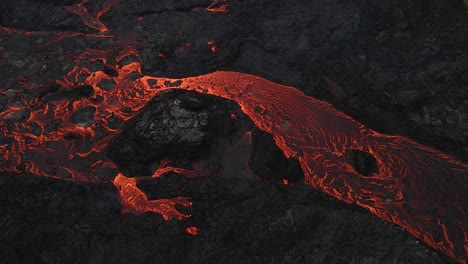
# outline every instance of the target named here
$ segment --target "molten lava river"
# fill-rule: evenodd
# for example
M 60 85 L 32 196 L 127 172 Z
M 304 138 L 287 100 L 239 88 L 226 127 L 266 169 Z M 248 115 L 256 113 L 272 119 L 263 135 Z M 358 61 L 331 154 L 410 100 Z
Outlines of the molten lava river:
M 60 97 L 48 100 L 39 96 L 33 99 L 26 99 L 19 105 L 10 105 L 0 113 L 0 129 L 6 139 L 0 147 L 0 171 L 23 172 L 65 180 L 84 182 L 112 182 L 119 191 L 123 208 L 122 213 L 154 212 L 162 215 L 167 220 L 191 217 L 178 211 L 175 206 L 191 206 L 190 197 L 178 197 L 169 199 L 149 200 L 137 186 L 138 180 L 158 177 L 165 172 L 174 171 L 192 177 L 201 176 L 199 172 L 167 166 L 163 163 L 151 176 L 127 178 L 106 155 L 105 151 L 111 139 L 121 131 L 123 122 L 119 125 L 110 125 L 109 118 L 113 116 L 125 121 L 131 119 L 153 98 L 173 89 L 187 90 L 216 96 L 235 101 L 258 128 L 272 135 L 276 144 L 286 156 L 298 159 L 305 176 L 305 184 L 345 202 L 356 204 L 367 209 L 379 217 L 400 226 L 419 239 L 464 264 L 468 256 L 467 211 L 467 201 L 468 165 L 438 151 L 424 146 L 404 137 L 384 135 L 367 128 L 327 103 L 308 96 L 295 88 L 274 83 L 259 77 L 238 72 L 218 71 L 205 75 L 176 79 L 143 75 L 139 60 L 120 67 L 115 66 L 116 73 L 111 77 L 106 70 L 92 71 L 79 62 L 84 60 L 101 61 L 106 65 L 118 64 L 123 58 L 131 55 L 139 58 L 138 52 L 127 44 L 114 61 L 109 61 L 108 51 L 89 49 L 75 58 L 75 66 L 62 78 L 52 82 L 59 87 L 56 93 L 69 93 L 78 89 L 93 89 L 95 97 L 70 100 Z M 349 159 L 357 153 L 373 157 L 376 164 L 375 169 L 369 172 L 360 171 Z M 93 123 L 76 122 L 73 117 L 79 111 L 88 111 L 93 118 Z M 102 81 L 112 79 L 117 84 L 113 90 L 103 90 L 97 85 Z M 106 27 L 96 19 L 88 23 L 90 27 L 105 33 Z M 2 34 L 7 35 L 28 33 L 2 27 Z M 78 4 L 68 10 L 87 18 Z M 18 122 L 15 117 L 25 112 L 30 113 L 25 120 Z M 77 81 L 80 73 L 88 73 L 86 80 Z M 187 232 L 195 235 L 198 230 L 194 227 Z M 23 89 L 38 89 L 37 85 Z M 59 38 L 70 37 L 59 34 Z

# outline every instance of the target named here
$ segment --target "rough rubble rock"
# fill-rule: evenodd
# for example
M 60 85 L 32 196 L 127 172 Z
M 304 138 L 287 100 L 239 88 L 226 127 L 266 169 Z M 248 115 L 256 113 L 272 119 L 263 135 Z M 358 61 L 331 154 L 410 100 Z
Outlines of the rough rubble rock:
M 76 124 L 81 127 L 88 127 L 93 124 L 95 123 L 94 115 L 96 110 L 94 106 L 89 106 L 77 110 L 73 113 L 70 119 L 71 122 Z
M 122 133 L 111 142 L 107 154 L 127 176 L 148 175 L 157 168 L 163 158 L 170 158 L 172 165 L 193 167 L 189 163 L 196 162 L 198 168 L 202 170 L 204 175 L 217 175 L 229 179 L 248 179 L 253 180 L 260 179 L 281 182 L 285 180 L 292 182 L 302 182 L 304 176 L 298 160 L 292 158 L 287 159 L 279 148 L 275 144 L 271 135 L 264 132 L 255 127 L 249 117 L 242 113 L 239 106 L 232 101 L 192 92 L 174 90 L 153 99 L 139 115 L 127 123 Z
M 119 168 L 127 176 L 135 176 L 150 175 L 159 165 L 160 160 L 167 157 L 180 163 L 187 163 L 207 154 L 217 140 L 223 140 L 233 141 L 240 137 L 239 126 L 246 132 L 245 127 L 252 126 L 252 122 L 241 111 L 238 105 L 234 102 L 212 96 L 205 96 L 194 92 L 176 91 L 165 92 L 161 97 L 155 97 L 140 114 L 126 123 L 122 133 L 115 137 L 108 147 L 107 155 Z M 231 116 L 243 116 L 242 120 L 234 119 Z

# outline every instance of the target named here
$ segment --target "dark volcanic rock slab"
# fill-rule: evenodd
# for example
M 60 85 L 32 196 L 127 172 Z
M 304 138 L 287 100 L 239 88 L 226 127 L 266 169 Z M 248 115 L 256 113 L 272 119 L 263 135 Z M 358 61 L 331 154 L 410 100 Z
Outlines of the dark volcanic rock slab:
M 272 135 L 266 133 L 258 129 L 255 129 L 252 134 L 252 149 L 249 161 L 249 166 L 253 173 L 265 180 L 283 181 L 300 183 L 305 179 L 299 162 L 297 159 L 291 158 L 287 159 L 282 152 L 276 145 L 273 139 Z
M 446 257 L 428 249 L 399 227 L 387 223 L 373 216 L 361 208 L 344 204 L 300 184 L 290 186 L 240 179 L 229 180 L 215 176 L 191 179 L 179 175 L 168 175 L 140 185 L 152 198 L 176 195 L 187 195 L 192 197 L 193 207 L 186 209 L 193 216 L 183 221 L 165 221 L 157 214 L 121 215 L 117 192 L 112 185 L 81 184 L 26 175 L 2 174 L 0 178 L 0 206 L 3 210 L 0 216 L 0 248 L 3 264 L 64 263 L 192 263 L 351 263 L 407 263 L 433 264 L 454 263 Z M 187 235 L 184 231 L 187 226 L 197 226 L 200 233 L 196 236 Z M 240 185 L 244 186 L 242 192 L 232 187 Z
M 213 152 L 217 141 L 236 141 L 253 126 L 252 121 L 243 113 L 235 102 L 228 100 L 192 92 L 173 90 L 165 93 L 161 96 L 156 97 L 144 108 L 140 114 L 126 123 L 121 134 L 115 137 L 108 147 L 107 155 L 119 168 L 127 176 L 137 176 L 150 175 L 159 165 L 161 159 L 168 158 L 181 164 L 201 159 Z

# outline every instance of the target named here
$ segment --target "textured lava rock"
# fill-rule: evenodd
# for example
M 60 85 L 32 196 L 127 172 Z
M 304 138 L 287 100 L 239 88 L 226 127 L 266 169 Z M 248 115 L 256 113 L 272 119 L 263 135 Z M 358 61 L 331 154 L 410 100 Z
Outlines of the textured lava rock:
M 81 127 L 87 127 L 95 123 L 94 115 L 96 110 L 94 106 L 89 106 L 77 110 L 74 112 L 70 118 L 70 121 L 76 124 Z
M 245 127 L 252 126 L 252 122 L 241 111 L 238 105 L 232 101 L 196 93 L 175 90 L 154 98 L 140 114 L 125 124 L 123 132 L 114 139 L 109 146 L 107 154 L 111 160 L 115 162 L 121 171 L 128 176 L 139 176 L 151 174 L 158 166 L 161 159 L 168 157 L 172 160 L 181 164 L 196 160 L 206 155 L 214 143 L 220 139 L 230 141 L 240 137 L 240 126 L 246 132 Z M 234 120 L 232 115 L 237 116 Z

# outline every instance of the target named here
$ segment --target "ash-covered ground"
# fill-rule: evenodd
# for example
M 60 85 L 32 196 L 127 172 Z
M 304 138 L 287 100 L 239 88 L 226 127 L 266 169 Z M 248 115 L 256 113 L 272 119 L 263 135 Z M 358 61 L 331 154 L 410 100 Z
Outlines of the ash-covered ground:
M 82 1 L 28 0 L 5 0 L 0 3 L 0 111 L 34 95 L 18 92 L 21 88 L 53 83 L 75 67 L 76 57 L 88 49 L 108 51 L 106 65 L 96 61 L 79 61 L 91 71 L 102 70 L 112 77 L 122 65 L 138 59 L 129 57 L 119 64 L 114 63 L 125 42 L 139 53 L 143 74 L 172 77 L 193 76 L 217 70 L 236 70 L 261 76 L 279 83 L 295 86 L 309 95 L 329 102 L 368 127 L 383 133 L 407 136 L 425 145 L 439 149 L 464 161 L 468 160 L 468 18 L 466 6 L 462 0 L 398 1 L 333 0 L 295 1 L 286 0 L 228 1 L 212 6 L 218 11 L 226 4 L 227 12 L 212 12 L 205 9 L 212 3 L 204 0 L 164 1 L 125 0 L 111 7 L 99 17 L 107 31 L 99 32 L 99 24 L 86 25 L 81 17 L 67 8 Z M 118 192 L 112 184 L 92 184 L 63 181 L 26 174 L 2 173 L 0 180 L 0 263 L 437 263 L 454 263 L 448 257 L 420 243 L 402 229 L 377 218 L 362 208 L 342 203 L 302 184 L 302 175 L 297 161 L 286 159 L 274 144 L 270 135 L 258 131 L 234 102 L 185 92 L 171 92 L 153 100 L 124 126 L 123 132 L 115 137 L 109 146 L 107 155 L 128 176 L 150 174 L 168 155 L 177 167 L 188 168 L 198 166 L 206 173 L 205 177 L 189 178 L 171 172 L 157 179 L 140 182 L 139 187 L 152 199 L 180 196 L 192 196 L 193 207 L 179 209 L 192 215 L 189 219 L 164 221 L 158 214 L 122 215 Z M 43 100 L 93 98 L 93 92 L 84 86 L 73 93 L 58 93 L 52 84 L 43 91 Z M 84 6 L 94 18 L 107 2 L 90 0 Z M 76 113 L 76 123 L 93 122 L 88 112 Z M 20 122 L 28 118 L 29 113 L 24 111 L 11 117 L 11 122 Z M 194 236 L 185 233 L 185 229 L 195 225 L 200 232 Z M 190 137 L 190 144 L 175 144 L 181 135 Z M 109 81 L 99 84 L 102 89 L 111 90 L 116 83 Z M 73 82 L 82 83 L 90 73 L 84 72 Z M 251 131 L 251 140 L 244 135 Z M 282 184 L 285 178 L 292 184 Z

